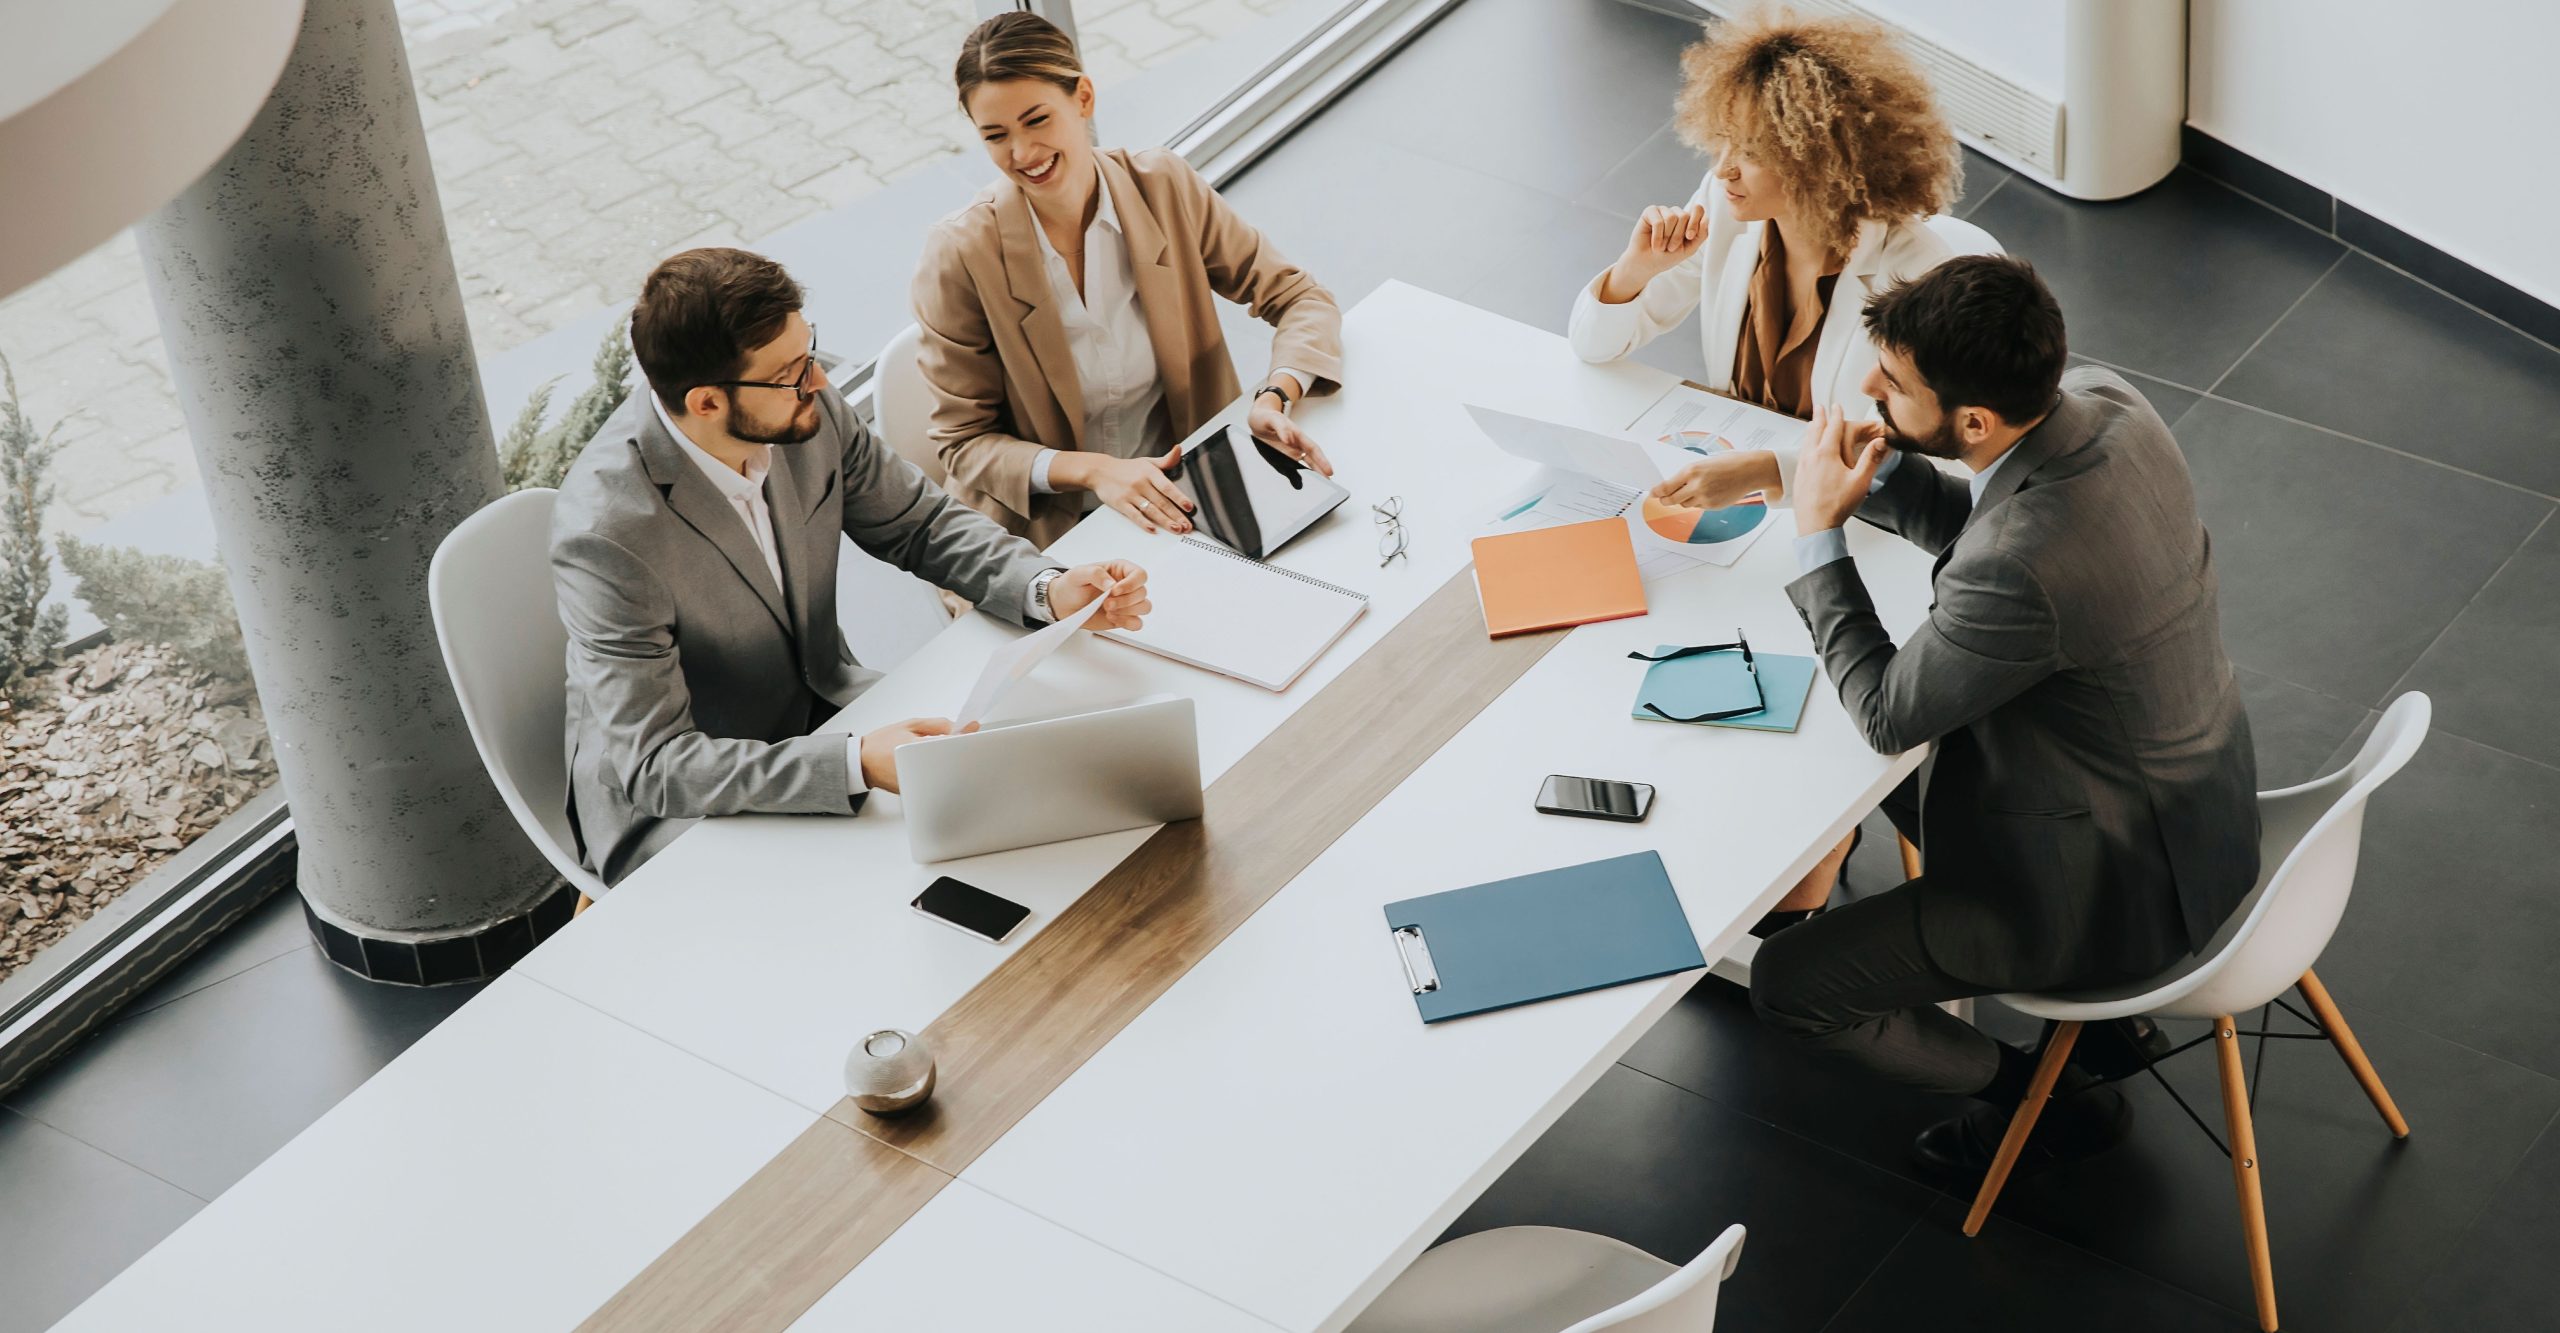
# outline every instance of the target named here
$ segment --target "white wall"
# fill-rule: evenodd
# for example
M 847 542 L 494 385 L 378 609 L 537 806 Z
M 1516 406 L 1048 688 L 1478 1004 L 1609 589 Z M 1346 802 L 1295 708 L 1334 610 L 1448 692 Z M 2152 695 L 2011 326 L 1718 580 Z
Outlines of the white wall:
M 2560 25 L 2560 5 L 2538 0 L 2190 0 L 2189 121 L 2199 129 L 2545 301 L 2560 304 Z

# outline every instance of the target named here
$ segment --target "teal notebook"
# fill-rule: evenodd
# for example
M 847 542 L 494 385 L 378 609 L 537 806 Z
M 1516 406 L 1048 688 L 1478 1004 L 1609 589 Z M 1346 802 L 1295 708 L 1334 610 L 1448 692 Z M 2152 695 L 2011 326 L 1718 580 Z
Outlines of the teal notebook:
M 1427 1024 L 1705 967 L 1705 960 L 1657 853 L 1645 851 L 1388 904 L 1384 912 L 1422 1019 Z
M 1740 652 L 1713 652 L 1651 664 L 1630 712 L 1636 720 L 1666 721 L 1644 708 L 1648 702 L 1676 719 L 1751 705 L 1754 701 L 1753 687 Z M 1795 731 L 1819 669 L 1812 657 L 1755 652 L 1763 711 L 1695 724 L 1781 732 Z M 1659 645 L 1655 656 L 1676 651 L 1680 645 Z

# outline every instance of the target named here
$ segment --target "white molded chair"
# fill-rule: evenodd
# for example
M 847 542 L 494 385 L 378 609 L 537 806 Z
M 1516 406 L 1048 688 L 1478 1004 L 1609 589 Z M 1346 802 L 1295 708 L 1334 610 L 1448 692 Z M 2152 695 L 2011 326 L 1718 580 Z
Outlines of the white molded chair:
M 1738 1224 L 1730 1226 L 1688 1264 L 1676 1266 L 1618 1240 L 1582 1231 L 1534 1226 L 1509 1227 L 1468 1235 L 1426 1251 L 1347 1328 L 1344 1333 L 1595 1333 L 1605 1329 L 1628 1333 L 1709 1333 L 1722 1281 L 1735 1271 L 1746 1229 Z
M 1969 221 L 1944 214 L 1928 217 L 1924 224 L 1937 236 L 1948 243 L 1956 255 L 2003 255 L 2006 251 L 1988 231 Z
M 2416 752 L 2428 729 L 2432 705 L 2425 694 L 2410 691 L 2392 702 L 2363 748 L 2343 770 L 2299 786 L 2260 794 L 2262 867 L 2260 883 L 2205 948 L 2159 978 L 2116 988 L 2064 994 L 2016 994 L 1999 997 L 2005 1004 L 2054 1024 L 2027 1095 L 2013 1119 L 1964 1225 L 1965 1235 L 1977 1234 L 2028 1137 L 2082 1025 L 2143 1015 L 2211 1020 L 2233 1170 L 2261 1326 L 2278 1328 L 2256 1146 L 2234 1015 L 2267 1005 L 2298 986 L 2320 1027 L 2395 1137 L 2407 1138 L 2408 1127 L 2328 992 L 2311 970 L 2341 918 L 2357 868 L 2362 823 L 2369 798 Z
M 946 626 L 962 603 L 927 583 L 870 556 L 847 540 L 840 544 L 838 580 L 839 621 L 857 660 L 876 670 L 890 670 Z M 947 481 L 939 456 L 926 437 L 931 394 L 916 362 L 921 330 L 912 323 L 893 336 L 875 363 L 872 382 L 875 433 L 895 452 L 920 468 L 938 486 Z
M 577 862 L 567 810 L 568 779 L 565 754 L 566 634 L 560 622 L 548 562 L 548 537 L 556 490 L 529 489 L 504 496 L 464 520 L 442 541 L 429 566 L 428 595 L 440 647 L 475 746 L 505 804 L 529 839 L 563 877 L 591 899 L 607 891 L 598 877 Z
M 895 451 L 924 471 L 939 486 L 948 481 L 939 455 L 929 442 L 930 389 L 919 367 L 920 328 L 912 323 L 895 334 L 883 348 L 873 370 L 873 410 L 878 433 Z

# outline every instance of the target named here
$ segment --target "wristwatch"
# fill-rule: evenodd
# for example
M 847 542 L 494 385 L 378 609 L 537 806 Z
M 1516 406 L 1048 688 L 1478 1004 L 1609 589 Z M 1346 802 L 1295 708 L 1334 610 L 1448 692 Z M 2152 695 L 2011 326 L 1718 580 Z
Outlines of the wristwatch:
M 1294 405 L 1293 401 L 1287 390 L 1274 382 L 1267 382 L 1255 390 L 1253 397 L 1256 401 L 1265 394 L 1276 395 L 1281 401 L 1283 414 L 1287 413 Z
M 1049 601 L 1049 588 L 1052 582 L 1065 571 L 1061 568 L 1051 568 L 1036 574 L 1031 582 L 1030 589 L 1035 608 L 1044 620 L 1054 621 L 1057 617 Z

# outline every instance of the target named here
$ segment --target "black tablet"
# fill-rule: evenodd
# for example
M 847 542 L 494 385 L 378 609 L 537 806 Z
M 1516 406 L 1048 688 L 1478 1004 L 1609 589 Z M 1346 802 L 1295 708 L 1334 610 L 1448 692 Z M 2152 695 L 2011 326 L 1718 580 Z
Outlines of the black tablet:
M 1170 475 L 1175 484 L 1196 506 L 1192 517 L 1196 528 L 1240 553 L 1259 559 L 1266 558 L 1348 498 L 1348 491 L 1332 479 L 1246 434 L 1242 447 L 1236 442 L 1241 433 L 1231 426 L 1222 427 L 1186 448 Z

